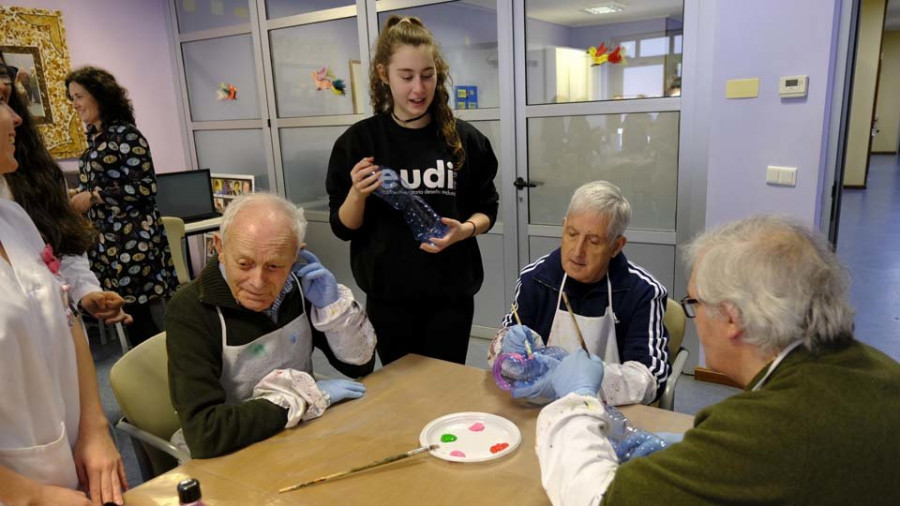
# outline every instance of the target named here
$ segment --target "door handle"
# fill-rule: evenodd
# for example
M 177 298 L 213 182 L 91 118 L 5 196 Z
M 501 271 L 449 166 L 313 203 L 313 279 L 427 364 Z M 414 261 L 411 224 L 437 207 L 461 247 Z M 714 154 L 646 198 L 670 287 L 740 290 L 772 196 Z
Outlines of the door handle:
M 533 188 L 539 185 L 525 180 L 520 176 L 515 180 L 513 184 L 517 190 L 521 190 L 525 188 Z

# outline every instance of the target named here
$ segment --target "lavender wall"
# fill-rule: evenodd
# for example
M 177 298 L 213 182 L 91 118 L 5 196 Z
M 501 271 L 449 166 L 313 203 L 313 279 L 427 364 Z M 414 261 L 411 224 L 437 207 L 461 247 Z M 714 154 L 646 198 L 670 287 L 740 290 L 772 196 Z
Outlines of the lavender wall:
M 128 89 L 135 108 L 137 125 L 150 143 L 157 172 L 168 172 L 188 169 L 182 126 L 177 105 L 175 77 L 176 70 L 170 47 L 170 38 L 166 23 L 166 9 L 164 0 L 15 0 L 17 6 L 58 10 L 62 12 L 71 62 L 74 67 L 90 64 L 107 69 Z M 63 161 L 64 170 L 77 170 L 77 161 Z
M 773 212 L 791 215 L 815 226 L 821 213 L 819 198 L 826 161 L 825 156 L 832 87 L 831 76 L 839 0 L 796 0 L 789 2 L 778 0 L 758 0 L 754 2 L 703 2 L 703 8 L 715 9 L 715 23 L 699 30 L 714 30 L 714 52 L 712 58 L 712 95 L 708 98 L 710 114 L 706 226 L 712 225 L 762 212 Z M 759 97 L 750 99 L 724 99 L 726 79 L 760 77 Z M 799 99 L 781 99 L 778 95 L 779 76 L 809 75 L 808 97 Z M 797 167 L 797 187 L 768 186 L 765 181 L 766 165 Z

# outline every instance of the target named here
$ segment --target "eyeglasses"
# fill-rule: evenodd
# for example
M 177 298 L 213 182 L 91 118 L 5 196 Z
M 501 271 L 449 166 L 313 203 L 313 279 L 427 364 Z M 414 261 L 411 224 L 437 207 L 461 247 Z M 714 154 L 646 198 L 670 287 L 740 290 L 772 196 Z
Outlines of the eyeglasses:
M 687 296 L 680 300 L 680 304 L 687 318 L 691 318 L 692 319 L 696 317 L 695 305 L 704 303 L 698 299 Z
M 15 79 L 18 74 L 18 68 L 13 66 L 0 63 L 0 82 L 7 85 L 11 84 Z

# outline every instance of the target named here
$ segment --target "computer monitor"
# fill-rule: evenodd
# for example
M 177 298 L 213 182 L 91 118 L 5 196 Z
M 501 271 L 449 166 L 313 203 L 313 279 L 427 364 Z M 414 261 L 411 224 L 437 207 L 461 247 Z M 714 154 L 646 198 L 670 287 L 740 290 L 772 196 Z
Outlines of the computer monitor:
M 215 210 L 209 169 L 200 169 L 202 170 L 164 173 L 157 174 L 157 193 L 156 200 L 161 216 L 172 216 L 181 218 L 187 223 L 220 216 Z

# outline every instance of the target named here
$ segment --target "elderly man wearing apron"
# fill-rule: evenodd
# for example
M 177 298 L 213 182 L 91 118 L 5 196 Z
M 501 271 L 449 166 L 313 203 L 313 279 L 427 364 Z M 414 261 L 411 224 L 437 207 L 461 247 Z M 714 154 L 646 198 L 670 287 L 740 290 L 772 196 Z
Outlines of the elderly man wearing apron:
M 887 355 L 854 339 L 853 311 L 849 301 L 849 279 L 828 242 L 805 225 L 783 217 L 766 216 L 749 218 L 706 232 L 685 247 L 685 257 L 692 272 L 686 296 L 681 303 L 687 316 L 694 319 L 707 364 L 746 389 L 699 412 L 680 443 L 629 461 L 615 445 L 616 414 L 598 400 L 595 393 L 603 375 L 602 365 L 579 350 L 564 358 L 549 376 L 558 400 L 543 409 L 537 421 L 536 443 L 544 487 L 553 505 L 580 504 L 700 505 L 743 504 L 839 504 L 900 505 L 900 488 L 897 484 L 897 457 L 900 452 L 900 364 Z
M 331 364 L 348 377 L 359 377 L 373 371 L 376 335 L 363 310 L 347 287 L 337 284 L 334 277 L 303 244 L 306 224 L 302 209 L 274 194 L 254 194 L 233 200 L 223 215 L 221 233 L 214 238 L 218 256 L 210 261 L 198 278 L 180 290 L 168 305 L 166 323 L 170 392 L 183 429 L 172 437 L 175 443 L 185 442 L 194 458 L 209 458 L 234 451 L 320 415 L 333 403 L 362 396 L 365 390 L 361 383 L 344 379 L 314 380 L 311 359 L 313 346 L 323 351 Z
M 668 335 L 662 323 L 667 299 L 667 290 L 645 269 L 627 260 L 622 250 L 627 241 L 624 234 L 630 219 L 630 204 L 617 187 L 605 181 L 594 181 L 578 188 L 571 199 L 563 225 L 562 247 L 523 268 L 516 286 L 515 303 L 522 324 L 517 326 L 512 313 L 506 315 L 501 329 L 493 340 L 488 359 L 491 363 L 498 354 L 505 352 L 525 353 L 525 340 L 537 346 L 558 346 L 570 351 L 580 348 L 576 330 L 561 297 L 566 293 L 588 350 L 603 359 L 605 369 L 602 394 L 611 405 L 650 403 L 662 392 L 670 371 L 668 360 Z M 547 381 L 540 381 L 531 386 L 514 389 L 513 395 L 519 397 L 552 397 L 552 389 Z

